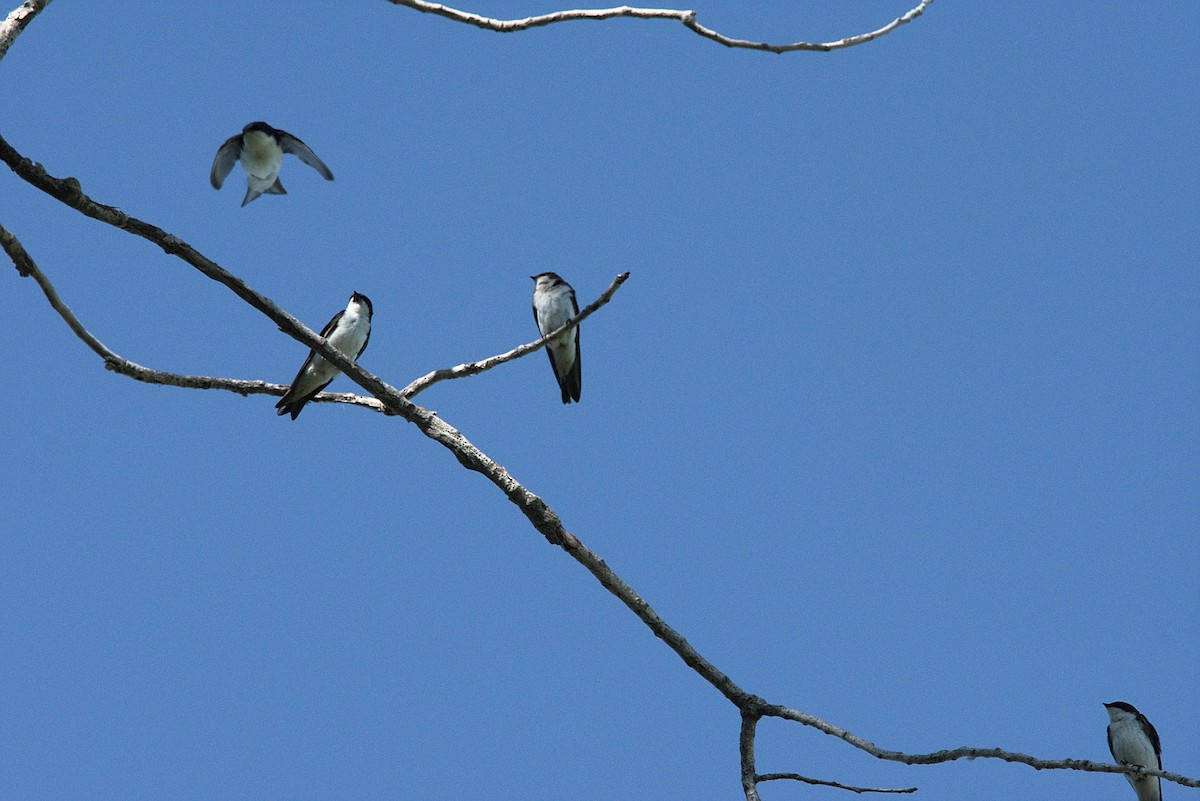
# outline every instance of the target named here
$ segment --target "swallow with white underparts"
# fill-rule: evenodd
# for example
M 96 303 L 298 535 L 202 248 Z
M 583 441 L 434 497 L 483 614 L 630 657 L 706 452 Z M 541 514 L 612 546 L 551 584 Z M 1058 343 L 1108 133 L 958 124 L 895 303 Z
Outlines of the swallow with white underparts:
M 327 180 L 331 181 L 335 178 L 329 169 L 302 140 L 286 132 L 275 128 L 264 122 L 258 121 L 246 125 L 241 133 L 231 137 L 220 146 L 213 161 L 210 176 L 212 186 L 219 190 L 236 162 L 240 159 L 247 178 L 247 191 L 242 203 L 243 207 L 263 194 L 287 194 L 278 177 L 284 153 L 291 153 L 313 168 Z
M 1119 701 L 1104 704 L 1111 720 L 1107 728 L 1107 737 L 1110 751 L 1118 764 L 1135 765 L 1147 768 L 1162 770 L 1161 747 L 1159 736 L 1153 725 L 1133 706 L 1125 702 Z M 1134 790 L 1139 801 L 1161 801 L 1161 782 L 1159 777 L 1124 774 Z
M 373 310 L 370 299 L 356 291 L 351 297 L 346 308 L 335 315 L 320 333 L 330 345 L 355 362 L 366 349 L 369 340 Z M 326 387 L 340 374 L 340 370 L 317 353 L 312 350 L 288 389 L 276 406 L 278 415 L 290 414 L 294 421 L 308 402 Z
M 533 297 L 533 313 L 539 330 L 543 336 L 557 329 L 578 315 L 579 311 L 573 288 L 554 272 L 546 272 L 530 277 L 536 282 Z M 549 341 L 545 348 L 561 391 L 562 403 L 569 404 L 572 400 L 579 402 L 581 393 L 581 354 L 579 340 L 579 325 Z

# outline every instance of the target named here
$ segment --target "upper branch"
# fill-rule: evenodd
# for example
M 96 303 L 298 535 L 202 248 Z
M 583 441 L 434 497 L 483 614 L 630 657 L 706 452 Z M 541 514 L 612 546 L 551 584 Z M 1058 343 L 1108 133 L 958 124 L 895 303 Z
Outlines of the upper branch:
M 35 16 L 36 17 L 52 0 L 26 0 L 22 5 L 12 11 L 0 25 L 0 60 L 4 57 L 13 42 Z
M 687 10 L 638 8 L 625 6 L 603 9 L 585 9 L 565 10 L 526 18 L 503 20 L 486 17 L 424 0 L 388 0 L 393 4 L 407 7 L 425 13 L 430 13 L 488 30 L 500 32 L 514 32 L 561 22 L 579 20 L 603 20 L 620 17 L 675 20 L 699 35 L 728 47 L 779 53 L 799 51 L 812 51 L 827 52 L 866 43 L 886 34 L 920 16 L 934 0 L 920 0 L 919 4 L 901 16 L 875 30 L 830 42 L 820 43 L 801 41 L 784 44 L 776 44 L 732 38 L 700 24 L 695 11 Z

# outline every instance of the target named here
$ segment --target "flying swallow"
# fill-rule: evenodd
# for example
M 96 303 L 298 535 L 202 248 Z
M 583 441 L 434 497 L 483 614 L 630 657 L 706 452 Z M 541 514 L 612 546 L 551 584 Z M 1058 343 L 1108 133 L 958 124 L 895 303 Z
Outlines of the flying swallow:
M 321 336 L 327 339 L 329 344 L 354 361 L 365 351 L 370 337 L 371 320 L 373 311 L 371 301 L 364 295 L 354 292 L 345 310 L 337 312 L 321 332 Z M 289 412 L 293 420 L 297 418 L 306 403 L 331 383 L 341 373 L 336 367 L 313 350 L 298 372 L 286 393 L 276 405 L 278 416 Z
M 1125 765 L 1134 765 L 1162 770 L 1161 749 L 1159 735 L 1149 720 L 1130 704 L 1119 701 L 1104 704 L 1110 718 L 1107 733 L 1109 749 L 1117 763 Z M 1161 782 L 1159 777 L 1124 774 L 1136 793 L 1138 801 L 1161 801 Z
M 219 190 L 237 160 L 241 160 L 247 179 L 247 191 L 242 203 L 242 207 L 263 194 L 287 194 L 278 177 L 284 153 L 291 153 L 313 168 L 327 180 L 333 181 L 333 174 L 329 169 L 304 142 L 282 130 L 276 129 L 264 122 L 258 121 L 246 125 L 241 133 L 227 139 L 217 151 L 210 173 L 210 181 L 213 187 Z
M 579 311 L 573 288 L 554 272 L 547 272 L 530 277 L 536 282 L 533 297 L 533 313 L 539 330 L 543 336 L 562 326 L 578 315 Z M 579 325 L 549 341 L 545 348 L 561 392 L 563 404 L 569 404 L 572 400 L 579 402 L 581 392 L 581 354 L 579 342 Z

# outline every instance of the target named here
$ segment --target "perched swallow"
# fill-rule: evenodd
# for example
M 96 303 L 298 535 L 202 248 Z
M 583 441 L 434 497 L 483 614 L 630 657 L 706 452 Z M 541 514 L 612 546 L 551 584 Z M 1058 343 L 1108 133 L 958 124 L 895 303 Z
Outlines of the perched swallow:
M 313 168 L 327 180 L 333 181 L 333 174 L 329 169 L 304 142 L 282 130 L 276 129 L 264 122 L 258 121 L 246 125 L 241 133 L 226 140 L 217 151 L 210 173 L 210 181 L 213 187 L 219 190 L 235 163 L 240 159 L 247 177 L 247 191 L 242 203 L 242 207 L 263 194 L 287 194 L 278 177 L 284 153 L 291 153 Z
M 530 277 L 536 282 L 533 298 L 533 313 L 539 330 L 543 336 L 567 323 L 579 313 L 574 289 L 555 273 L 548 272 Z M 569 404 L 572 400 L 579 402 L 581 392 L 581 354 L 579 342 L 579 325 L 548 342 L 545 348 L 561 391 L 563 404 Z
M 365 295 L 355 292 L 351 297 L 345 310 L 338 312 L 321 331 L 321 336 L 327 339 L 330 345 L 354 361 L 366 350 L 370 335 L 371 319 L 373 311 L 371 301 Z M 276 405 L 278 416 L 289 412 L 293 420 L 297 418 L 306 403 L 331 383 L 341 373 L 336 367 L 313 350 L 300 369 L 287 392 Z
M 1130 704 L 1119 701 L 1104 704 L 1111 720 L 1107 728 L 1107 737 L 1110 751 L 1118 764 L 1134 765 L 1162 770 L 1160 737 L 1149 720 Z M 1124 774 L 1136 793 L 1138 801 L 1161 801 L 1161 782 L 1159 777 L 1142 776 Z

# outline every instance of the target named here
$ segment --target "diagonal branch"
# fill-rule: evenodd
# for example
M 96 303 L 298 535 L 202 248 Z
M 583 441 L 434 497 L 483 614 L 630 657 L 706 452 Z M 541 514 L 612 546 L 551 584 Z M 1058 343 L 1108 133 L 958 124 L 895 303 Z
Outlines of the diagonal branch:
M 932 764 L 966 758 L 989 758 L 1025 764 L 1040 769 L 1067 769 L 1094 772 L 1152 775 L 1186 786 L 1200 787 L 1200 779 L 1126 765 L 1112 765 L 1080 760 L 1044 760 L 1000 749 L 963 748 L 922 755 L 886 750 L 831 723 L 787 707 L 769 704 L 741 688 L 697 651 L 680 633 L 667 624 L 637 592 L 565 528 L 557 514 L 502 467 L 431 411 L 411 403 L 403 393 L 362 368 L 282 309 L 178 238 L 115 208 L 97 203 L 83 193 L 77 180 L 53 178 L 40 166 L 23 157 L 0 136 L 0 158 L 24 180 L 84 214 L 144 238 L 227 287 L 277 324 L 283 332 L 322 355 L 353 381 L 376 397 L 385 413 L 402 416 L 428 437 L 444 445 L 465 468 L 480 473 L 500 489 L 547 541 L 564 549 L 629 609 L 688 666 L 743 712 L 743 759 L 752 747 L 754 727 L 744 721 L 769 716 L 791 720 L 820 730 L 878 758 L 910 764 Z M 32 260 L 6 231 L 7 249 L 21 273 L 31 275 Z M 755 775 L 746 776 L 747 765 L 753 771 L 753 760 L 743 762 L 743 780 L 749 801 L 756 801 Z M 97 340 L 102 355 L 112 353 Z
M 601 296 L 568 322 L 537 340 L 518 347 L 504 353 L 471 363 L 434 371 L 412 382 L 401 391 L 404 396 L 410 399 L 434 384 L 443 380 L 461 378 L 479 374 L 499 365 L 520 358 L 541 348 L 551 339 L 577 326 L 590 315 L 609 302 L 617 290 L 631 276 L 628 271 L 617 276 Z
M 775 44 L 732 38 L 700 24 L 695 11 L 689 10 L 639 8 L 625 6 L 603 9 L 583 9 L 565 10 L 526 18 L 503 20 L 486 17 L 424 0 L 388 0 L 393 4 L 407 7 L 420 12 L 433 14 L 487 30 L 499 32 L 517 32 L 561 22 L 581 20 L 605 20 L 615 18 L 662 19 L 677 21 L 698 35 L 728 47 L 770 52 L 779 54 L 798 51 L 828 52 L 858 45 L 874 40 L 919 17 L 934 0 L 920 0 L 919 4 L 904 14 L 876 30 L 825 43 L 816 43 L 801 41 L 785 44 Z
M 19 177 L 84 214 L 144 238 L 222 284 L 271 319 L 285 333 L 322 355 L 353 381 L 379 399 L 387 413 L 398 415 L 417 426 L 425 435 L 445 446 L 465 468 L 483 474 L 509 498 L 548 541 L 565 549 L 690 666 L 739 708 L 752 697 L 702 656 L 599 557 L 584 546 L 563 525 L 557 514 L 502 467 L 475 447 L 465 436 L 429 411 L 410 402 L 403 394 L 335 349 L 291 315 L 177 237 L 108 205 L 100 204 L 85 195 L 75 178 L 58 179 L 48 174 L 43 167 L 20 155 L 0 136 L 0 157 Z

